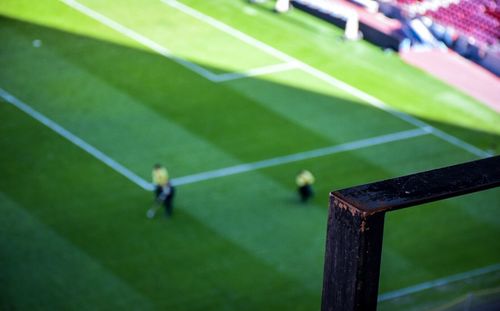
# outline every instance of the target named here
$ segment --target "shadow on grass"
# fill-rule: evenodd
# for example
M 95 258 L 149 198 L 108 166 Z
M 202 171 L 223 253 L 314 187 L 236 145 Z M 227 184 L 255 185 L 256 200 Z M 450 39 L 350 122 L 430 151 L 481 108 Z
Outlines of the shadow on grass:
M 44 48 L 49 49 L 67 61 L 133 98 L 167 119 L 174 122 L 195 135 L 202 138 L 243 162 L 250 162 L 333 145 L 414 128 L 413 126 L 385 112 L 351 99 L 343 95 L 327 95 L 269 80 L 266 76 L 259 78 L 249 78 L 221 84 L 215 84 L 175 63 L 159 55 L 85 37 L 70 34 L 52 29 L 4 18 L 2 23 L 29 37 L 43 38 Z M 499 139 L 497 135 L 428 120 L 431 125 L 449 132 L 480 148 L 500 152 Z M 306 78 L 295 71 L 280 73 L 280 77 L 296 74 L 295 81 Z M 358 159 L 352 154 L 354 163 L 370 161 L 369 159 Z M 114 100 L 102 94 L 101 103 Z M 431 146 L 420 146 L 417 148 L 428 148 Z M 381 172 L 381 176 L 386 176 L 385 172 Z M 33 59 L 37 60 L 34 52 Z

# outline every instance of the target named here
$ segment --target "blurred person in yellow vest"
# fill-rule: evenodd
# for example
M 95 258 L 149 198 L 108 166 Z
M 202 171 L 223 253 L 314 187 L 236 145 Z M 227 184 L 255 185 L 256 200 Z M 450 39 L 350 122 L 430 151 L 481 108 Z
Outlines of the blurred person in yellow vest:
M 169 175 L 167 169 L 160 164 L 156 164 L 153 166 L 152 177 L 154 188 L 155 198 L 156 202 L 164 204 L 166 215 L 167 217 L 171 216 L 173 211 L 173 199 L 175 190 L 171 183 L 170 184 Z M 149 218 L 153 218 L 156 212 L 156 208 L 152 208 L 148 211 L 147 215 Z
M 296 183 L 298 187 L 298 192 L 300 196 L 302 202 L 306 202 L 312 197 L 314 193 L 313 194 L 312 184 L 314 183 L 315 179 L 313 175 L 310 171 L 306 170 L 302 170 L 296 177 Z

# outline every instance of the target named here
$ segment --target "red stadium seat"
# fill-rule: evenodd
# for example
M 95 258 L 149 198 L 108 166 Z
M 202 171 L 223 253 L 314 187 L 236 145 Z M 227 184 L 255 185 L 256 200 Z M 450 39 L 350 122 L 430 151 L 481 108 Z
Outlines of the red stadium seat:
M 500 37 L 500 1 L 496 0 L 462 0 L 457 3 L 452 3 L 447 6 L 441 6 L 434 10 L 428 10 L 423 14 L 436 22 L 444 26 L 450 26 L 463 35 L 474 37 L 479 43 L 488 44 L 498 44 Z M 405 11 L 410 12 L 410 7 L 416 7 L 423 6 L 426 0 L 395 0 L 395 3 L 401 7 Z M 414 13 L 418 10 L 412 10 Z

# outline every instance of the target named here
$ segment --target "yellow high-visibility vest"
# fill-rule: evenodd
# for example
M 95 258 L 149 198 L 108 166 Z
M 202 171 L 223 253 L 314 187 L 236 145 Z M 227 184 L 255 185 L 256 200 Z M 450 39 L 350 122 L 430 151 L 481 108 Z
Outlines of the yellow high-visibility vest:
M 153 183 L 156 185 L 163 186 L 167 185 L 167 184 L 169 180 L 168 172 L 165 168 L 161 167 L 162 168 L 154 169 L 153 170 L 152 175 Z
M 311 185 L 314 183 L 315 179 L 311 172 L 304 170 L 296 177 L 296 184 L 300 187 L 304 186 L 305 185 Z

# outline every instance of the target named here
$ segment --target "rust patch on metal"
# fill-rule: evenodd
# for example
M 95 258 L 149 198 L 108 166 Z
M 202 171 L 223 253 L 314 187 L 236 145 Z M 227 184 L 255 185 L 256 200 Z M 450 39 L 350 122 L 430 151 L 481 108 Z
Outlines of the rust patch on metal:
M 360 232 L 364 232 L 370 229 L 366 226 L 366 221 L 364 218 L 361 223 L 360 230 Z
M 334 206 L 346 210 L 350 212 L 352 216 L 358 216 L 364 218 L 366 218 L 371 215 L 377 213 L 375 212 L 369 212 L 361 210 L 355 206 L 347 202 L 342 200 L 336 196 L 332 194 L 333 202 Z
M 336 207 L 346 210 L 350 212 L 352 216 L 356 216 L 360 212 L 356 207 L 351 205 L 348 203 L 341 200 L 336 197 L 333 197 L 333 202 Z

